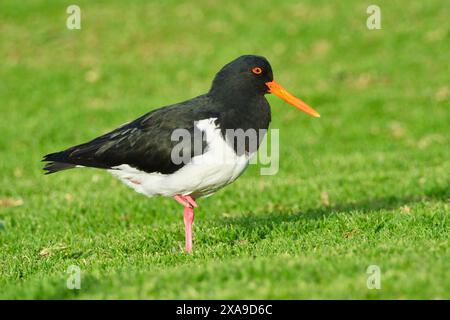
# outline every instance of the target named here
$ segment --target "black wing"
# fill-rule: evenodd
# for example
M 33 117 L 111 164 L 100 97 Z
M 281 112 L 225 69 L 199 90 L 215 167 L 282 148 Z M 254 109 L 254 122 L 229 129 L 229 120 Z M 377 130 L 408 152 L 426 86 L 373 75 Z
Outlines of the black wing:
M 78 166 L 84 166 L 108 169 L 123 164 L 127 164 L 133 167 L 146 172 L 159 172 L 164 174 L 173 173 L 182 167 L 185 163 L 175 164 L 171 158 L 172 148 L 180 142 L 171 140 L 174 129 L 187 129 L 191 135 L 191 141 L 182 146 L 182 154 L 187 154 L 191 157 L 202 153 L 206 146 L 201 133 L 194 134 L 194 130 L 198 130 L 194 125 L 194 121 L 216 116 L 208 108 L 209 100 L 208 96 L 205 95 L 177 104 L 161 108 L 150 112 L 137 119 L 118 128 L 89 142 L 72 147 L 63 151 L 46 155 L 42 161 L 49 161 L 44 168 L 48 174 Z M 202 148 L 193 148 L 200 140 Z

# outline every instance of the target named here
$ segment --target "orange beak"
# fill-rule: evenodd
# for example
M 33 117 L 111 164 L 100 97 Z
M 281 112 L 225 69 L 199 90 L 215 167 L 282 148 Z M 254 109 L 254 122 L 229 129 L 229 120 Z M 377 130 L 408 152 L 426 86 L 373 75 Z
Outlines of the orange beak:
M 279 97 L 288 103 L 292 105 L 302 111 L 314 117 L 320 117 L 320 114 L 313 109 L 304 102 L 290 93 L 284 89 L 281 85 L 274 81 L 270 81 L 272 82 L 267 82 L 265 83 L 269 89 L 269 93 L 273 94 Z

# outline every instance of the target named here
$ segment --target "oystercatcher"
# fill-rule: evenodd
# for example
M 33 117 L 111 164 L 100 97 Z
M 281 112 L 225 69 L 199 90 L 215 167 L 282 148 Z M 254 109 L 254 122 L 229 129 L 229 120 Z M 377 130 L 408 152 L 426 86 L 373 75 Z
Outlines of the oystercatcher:
M 256 152 L 262 137 L 271 120 L 270 106 L 264 95 L 270 93 L 275 95 L 308 114 L 317 117 L 321 116 L 305 103 L 288 92 L 279 84 L 273 80 L 272 68 L 265 57 L 253 55 L 244 55 L 227 64 L 216 74 L 209 92 L 186 101 L 154 110 L 110 132 L 85 143 L 71 147 L 63 151 L 46 155 L 42 161 L 48 162 L 44 168 L 48 174 L 76 167 L 91 167 L 105 169 L 136 191 L 150 197 L 155 196 L 172 197 L 184 207 L 185 239 L 185 248 L 188 253 L 192 251 L 192 227 L 197 198 L 208 196 L 237 179 L 247 167 L 250 159 Z M 235 144 L 235 139 L 228 138 L 227 131 L 239 129 L 243 131 L 254 130 L 259 134 L 256 147 L 252 149 L 248 143 L 244 146 Z M 183 144 L 173 138 L 176 129 L 191 135 Z M 186 161 L 174 160 L 174 154 L 181 154 Z M 174 148 L 179 148 L 180 153 L 174 152 Z

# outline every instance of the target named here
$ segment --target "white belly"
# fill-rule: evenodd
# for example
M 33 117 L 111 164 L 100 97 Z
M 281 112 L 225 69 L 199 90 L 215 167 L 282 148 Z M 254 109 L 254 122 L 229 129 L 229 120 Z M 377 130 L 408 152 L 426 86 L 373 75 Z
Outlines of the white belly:
M 116 176 L 126 184 L 140 193 L 150 196 L 162 195 L 171 197 L 178 194 L 185 195 L 191 195 L 195 198 L 207 196 L 236 180 L 243 172 L 246 168 L 252 155 L 245 154 L 238 156 L 233 149 L 224 139 L 219 129 L 214 123 L 214 118 L 197 121 L 196 126 L 205 133 L 207 146 L 206 153 L 192 158 L 190 162 L 177 171 L 171 174 L 151 173 L 147 173 L 136 169 L 124 164 L 107 171 Z

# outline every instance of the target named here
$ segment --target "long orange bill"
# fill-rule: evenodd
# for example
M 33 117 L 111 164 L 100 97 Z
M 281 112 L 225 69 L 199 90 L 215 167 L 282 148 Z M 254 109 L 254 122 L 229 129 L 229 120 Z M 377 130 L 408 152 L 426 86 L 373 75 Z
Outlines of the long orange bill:
M 284 89 L 281 85 L 274 81 L 270 81 L 272 82 L 267 82 L 265 83 L 269 89 L 269 93 L 273 94 L 279 97 L 300 110 L 314 117 L 320 117 L 320 114 L 313 109 L 304 102 L 290 93 Z

